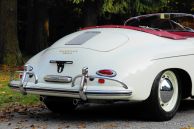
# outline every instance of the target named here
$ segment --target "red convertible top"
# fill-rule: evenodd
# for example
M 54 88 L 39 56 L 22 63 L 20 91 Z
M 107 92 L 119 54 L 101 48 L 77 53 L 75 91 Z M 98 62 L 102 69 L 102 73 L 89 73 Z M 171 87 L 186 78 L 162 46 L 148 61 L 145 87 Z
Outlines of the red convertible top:
M 104 25 L 100 26 L 94 26 L 82 28 L 81 30 L 91 29 L 96 28 L 117 28 L 128 29 L 140 31 L 148 33 L 162 37 L 168 38 L 176 40 L 186 39 L 188 37 L 185 35 L 182 36 L 179 32 L 179 34 L 175 33 L 176 34 L 172 33 L 171 33 L 167 31 L 159 30 L 161 31 L 155 30 L 154 30 L 143 28 L 131 26 L 115 25 Z M 190 36 L 194 37 L 194 33 L 193 35 Z

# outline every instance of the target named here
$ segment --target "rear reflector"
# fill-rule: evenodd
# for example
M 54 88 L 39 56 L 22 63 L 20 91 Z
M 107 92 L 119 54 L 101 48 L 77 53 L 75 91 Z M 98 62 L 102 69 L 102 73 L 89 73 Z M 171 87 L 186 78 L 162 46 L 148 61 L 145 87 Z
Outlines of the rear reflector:
M 19 78 L 22 79 L 23 73 L 19 73 Z
M 108 77 L 115 77 L 116 76 L 116 72 L 114 70 L 106 69 L 102 69 L 104 70 L 100 70 L 95 73 L 98 75 Z
M 98 82 L 100 84 L 104 84 L 105 83 L 105 79 L 99 79 Z

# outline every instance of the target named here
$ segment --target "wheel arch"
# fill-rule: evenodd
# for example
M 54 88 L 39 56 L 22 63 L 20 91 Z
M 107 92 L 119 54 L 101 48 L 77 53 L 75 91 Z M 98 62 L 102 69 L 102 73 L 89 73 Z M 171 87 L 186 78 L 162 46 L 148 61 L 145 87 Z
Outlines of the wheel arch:
M 183 99 L 188 97 L 191 96 L 192 90 L 192 81 L 190 76 L 188 72 L 185 70 L 178 68 L 172 68 L 169 70 L 171 70 L 178 76 L 180 80 L 182 93 L 182 97 Z

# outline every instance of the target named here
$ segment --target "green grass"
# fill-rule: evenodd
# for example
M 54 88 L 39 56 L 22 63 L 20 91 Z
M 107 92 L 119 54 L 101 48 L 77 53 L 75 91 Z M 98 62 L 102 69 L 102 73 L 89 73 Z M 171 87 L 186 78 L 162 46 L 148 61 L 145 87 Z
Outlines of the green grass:
M 4 76 L 8 76 L 8 75 L 0 73 L 0 108 L 5 107 L 7 106 L 5 105 L 9 105 L 13 103 L 17 103 L 23 105 L 31 105 L 38 104 L 40 103 L 39 98 L 39 96 L 33 95 L 27 94 L 29 95 L 22 95 L 22 94 L 11 89 L 8 85 L 8 80 L 4 79 L 2 81 L 2 75 L 5 78 L 7 78 Z

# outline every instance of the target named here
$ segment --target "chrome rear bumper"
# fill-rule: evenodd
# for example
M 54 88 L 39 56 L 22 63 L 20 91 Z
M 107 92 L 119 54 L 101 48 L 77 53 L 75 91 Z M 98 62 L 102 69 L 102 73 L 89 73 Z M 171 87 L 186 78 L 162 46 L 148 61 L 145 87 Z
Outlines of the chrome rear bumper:
M 129 100 L 129 99 L 132 94 L 132 92 L 128 90 L 113 91 L 93 90 L 87 90 L 85 93 L 85 94 L 87 97 L 87 99 L 93 99 L 110 100 Z M 72 98 L 76 98 L 80 99 L 80 95 L 78 90 L 70 90 L 54 89 L 32 88 L 25 88 L 26 93 L 36 94 L 38 95 L 53 96 L 68 97 Z M 15 90 L 20 91 L 19 87 L 15 85 L 10 85 L 11 88 Z
M 26 68 L 24 72 L 23 71 L 23 76 L 21 80 L 22 81 L 11 81 L 9 84 L 10 87 L 19 91 L 23 94 L 25 94 L 29 93 L 42 95 L 59 96 L 65 97 L 80 98 L 85 101 L 88 99 L 106 99 L 123 100 L 123 99 L 127 100 L 132 94 L 132 90 L 129 89 L 123 82 L 110 78 L 95 76 L 91 75 L 93 76 L 88 75 L 88 68 L 83 68 L 82 70 L 82 74 L 78 75 L 72 79 L 72 89 L 75 85 L 75 81 L 79 78 L 81 78 L 81 81 L 78 90 L 57 89 L 45 88 L 37 87 L 38 79 L 38 78 L 33 72 L 29 71 L 29 68 L 27 68 L 31 66 L 26 66 Z M 120 90 L 100 90 L 102 89 L 96 90 L 92 89 L 88 89 L 86 83 L 89 78 L 98 78 L 102 79 L 109 80 L 116 82 L 122 85 L 122 90 L 120 87 Z M 28 82 L 28 75 L 34 76 L 35 80 L 34 86 L 26 87 L 25 88 L 25 83 Z

